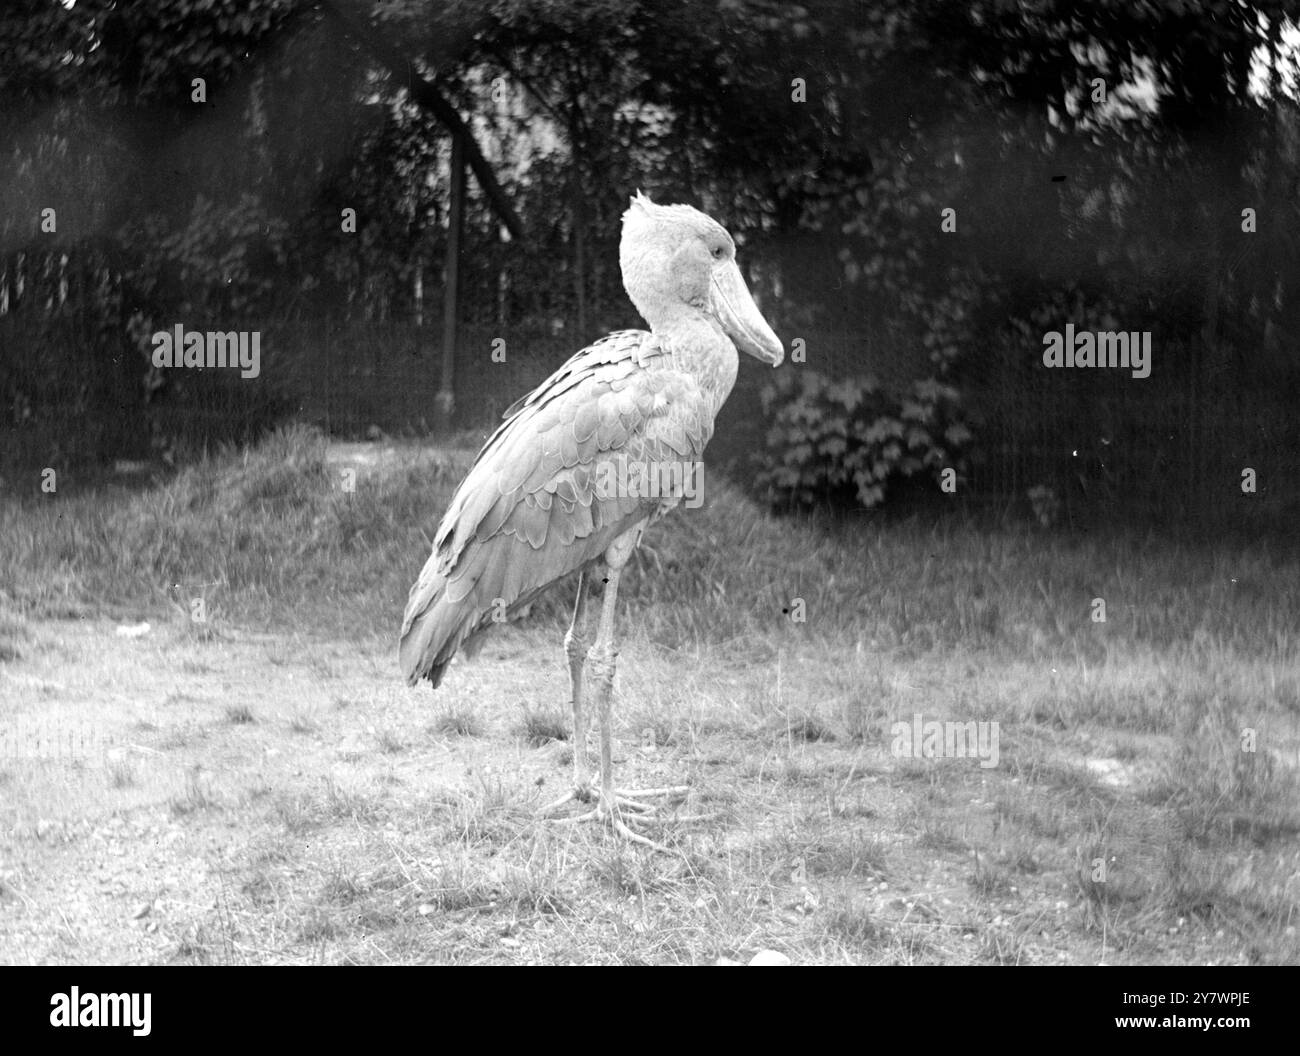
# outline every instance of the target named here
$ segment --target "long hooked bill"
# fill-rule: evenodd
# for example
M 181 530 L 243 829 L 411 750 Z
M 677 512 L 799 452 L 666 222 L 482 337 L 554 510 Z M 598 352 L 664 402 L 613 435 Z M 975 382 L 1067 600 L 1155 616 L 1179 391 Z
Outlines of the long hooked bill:
M 765 363 L 777 366 L 784 360 L 783 345 L 757 307 L 740 271 L 734 259 L 714 267 L 710 292 L 710 309 L 728 335 L 739 349 Z

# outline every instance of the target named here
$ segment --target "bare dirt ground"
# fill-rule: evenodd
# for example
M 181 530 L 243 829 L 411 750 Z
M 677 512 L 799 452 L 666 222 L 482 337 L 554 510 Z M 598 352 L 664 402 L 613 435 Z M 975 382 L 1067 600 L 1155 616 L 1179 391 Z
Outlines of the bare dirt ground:
M 620 775 L 630 786 L 690 780 L 690 811 L 718 811 L 716 820 L 663 828 L 677 855 L 646 853 L 592 827 L 553 825 L 534 812 L 568 786 L 569 745 L 546 738 L 547 724 L 562 718 L 566 684 L 556 645 L 529 631 L 505 630 L 476 663 L 452 669 L 444 701 L 400 684 L 387 642 L 313 641 L 230 631 L 196 635 L 180 621 L 121 638 L 112 623 L 76 621 L 33 626 L 23 661 L 0 668 L 16 730 L 66 731 L 63 758 L 10 759 L 4 771 L 0 958 L 20 963 L 295 962 L 712 962 L 774 948 L 798 962 L 1220 962 L 1252 959 L 1250 937 L 1220 921 L 1168 914 L 1143 901 L 1174 841 L 1168 818 L 1140 805 L 1145 753 L 1098 742 L 1033 733 L 1032 773 L 1019 764 L 986 771 L 970 760 L 898 762 L 879 746 L 760 720 L 793 686 L 840 693 L 855 675 L 810 662 L 783 665 L 783 688 L 739 659 L 672 656 L 644 642 L 626 650 L 620 717 Z M 1124 859 L 1104 897 L 1089 897 L 1088 829 L 1095 828 Z M 866 663 L 889 695 L 942 693 L 943 673 L 890 672 Z M 1260 863 L 1246 850 L 1227 869 L 1240 889 Z M 1276 879 L 1294 883 L 1295 848 Z

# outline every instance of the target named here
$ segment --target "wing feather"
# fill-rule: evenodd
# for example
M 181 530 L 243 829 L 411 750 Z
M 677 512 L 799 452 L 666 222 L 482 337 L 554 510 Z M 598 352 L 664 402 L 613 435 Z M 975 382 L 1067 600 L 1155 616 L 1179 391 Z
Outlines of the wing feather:
M 600 493 L 601 466 L 621 460 L 641 461 L 698 460 L 712 432 L 713 407 L 692 376 L 679 370 L 651 333 L 621 330 L 578 353 L 507 411 L 506 419 L 490 437 L 450 503 L 436 533 L 433 550 L 409 595 L 402 627 L 401 664 L 410 683 L 426 677 L 436 686 L 458 648 L 490 627 L 498 597 L 512 614 L 563 577 L 598 560 L 621 533 L 656 516 L 667 503 L 655 498 Z

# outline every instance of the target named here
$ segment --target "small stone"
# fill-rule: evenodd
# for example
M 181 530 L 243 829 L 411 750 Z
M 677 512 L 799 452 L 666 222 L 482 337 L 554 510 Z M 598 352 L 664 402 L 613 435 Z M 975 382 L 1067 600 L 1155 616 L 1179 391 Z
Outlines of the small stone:
M 749 966 L 790 966 L 792 963 L 789 957 L 777 951 L 768 949 L 759 951 L 750 959 Z

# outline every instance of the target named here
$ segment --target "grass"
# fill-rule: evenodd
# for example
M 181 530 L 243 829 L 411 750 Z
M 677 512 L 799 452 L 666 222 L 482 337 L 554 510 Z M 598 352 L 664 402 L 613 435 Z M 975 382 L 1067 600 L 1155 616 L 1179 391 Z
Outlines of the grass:
M 377 745 L 381 751 L 387 754 L 396 754 L 404 751 L 406 746 L 403 742 L 399 734 L 389 729 L 377 731 L 375 736 Z
M 300 734 L 312 734 L 318 732 L 320 728 L 318 723 L 313 720 L 310 716 L 299 713 L 294 715 L 289 722 L 289 727 L 292 732 Z
M 0 664 L 10 664 L 22 659 L 24 655 L 24 647 L 29 638 L 29 633 L 22 620 L 0 612 Z
M 137 494 L 29 496 L 0 504 L 0 675 L 14 715 L 28 724 L 96 722 L 113 758 L 33 759 L 5 740 L 0 823 L 13 835 L 17 866 L 4 878 L 24 912 L 0 922 L 0 944 L 16 960 L 113 963 L 141 941 L 103 891 L 162 885 L 132 901 L 162 900 L 147 959 L 184 962 L 709 963 L 775 949 L 799 963 L 1273 963 L 1294 961 L 1300 857 L 1300 603 L 1296 555 L 1278 546 L 1191 545 L 1120 531 L 1073 536 L 951 519 L 827 523 L 766 515 L 724 481 L 712 479 L 705 506 L 652 528 L 624 578 L 615 719 L 618 777 L 630 787 L 689 782 L 693 791 L 651 829 L 675 854 L 645 854 L 594 828 L 540 822 L 537 808 L 567 789 L 573 750 L 561 641 L 572 594 L 558 589 L 489 641 L 478 661 L 452 666 L 438 693 L 405 687 L 394 667 L 394 627 L 439 515 L 472 453 L 407 454 L 359 469 L 356 492 L 344 492 L 323 437 L 294 428 L 251 450 L 219 453 Z M 998 762 L 893 755 L 894 725 L 923 721 L 997 723 Z M 149 620 L 154 630 L 140 639 L 116 639 L 113 624 Z M 1106 599 L 1107 622 L 1092 622 L 1095 597 Z M 802 597 L 806 623 L 782 613 Z
M 196 765 L 186 773 L 184 789 L 182 793 L 172 798 L 169 803 L 170 811 L 174 817 L 183 817 L 191 814 L 216 808 L 220 805 L 218 799 L 211 793 L 209 783 L 202 774 L 200 767 Z
M 534 707 L 522 702 L 520 706 L 520 720 L 516 728 L 518 735 L 530 746 L 535 748 L 557 741 L 569 740 L 570 732 L 566 717 L 560 709 L 555 707 Z
M 482 719 L 474 709 L 445 703 L 431 726 L 431 732 L 441 736 L 472 737 L 480 737 L 486 733 L 486 727 Z

